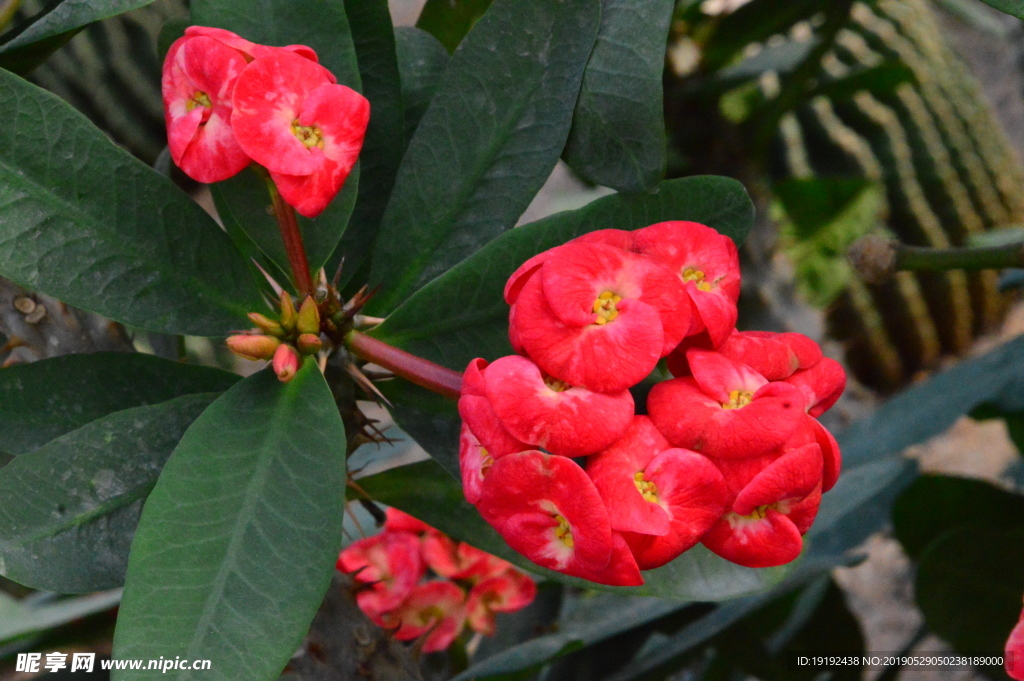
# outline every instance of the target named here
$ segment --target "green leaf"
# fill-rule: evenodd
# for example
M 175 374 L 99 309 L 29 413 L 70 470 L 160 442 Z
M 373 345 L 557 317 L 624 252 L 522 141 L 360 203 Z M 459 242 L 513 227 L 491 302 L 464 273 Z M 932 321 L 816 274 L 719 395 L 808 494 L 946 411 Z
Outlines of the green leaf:
M 91 23 L 150 4 L 154 0 L 64 0 L 6 34 L 0 41 L 0 68 L 12 68 L 24 74 L 40 63 L 68 40 L 80 29 Z
M 931 542 L 950 529 L 967 524 L 995 529 L 1024 527 L 1024 496 L 1013 494 L 984 481 L 937 475 L 921 476 L 898 498 L 892 510 L 895 535 L 911 558 L 918 558 Z
M 0 275 L 69 303 L 139 328 L 173 334 L 220 335 L 240 326 L 246 312 L 261 306 L 257 288 L 239 252 L 213 220 L 197 204 L 171 182 L 111 142 L 98 128 L 60 99 L 0 69 L 0 179 Z
M 1024 526 L 1013 529 L 996 529 L 983 526 L 961 526 L 941 535 L 922 553 L 918 565 L 915 589 L 917 603 L 930 630 L 944 639 L 960 652 L 1001 654 L 1010 631 L 1016 623 L 1021 611 L 1021 595 L 1024 591 Z
M 990 6 L 1000 11 L 1020 19 L 1024 20 L 1024 0 L 981 0 Z
M 34 452 L 24 454 L 0 470 L 0 498 L 5 499 L 0 511 L 0 574 L 28 587 L 65 593 L 85 593 L 122 586 L 131 542 L 145 499 L 184 432 L 218 395 L 208 393 L 179 397 L 163 403 L 118 411 L 58 438 Z
M 707 176 L 672 180 L 661 183 L 658 194 L 637 196 L 613 195 L 599 199 L 578 210 L 562 212 L 506 233 L 420 290 L 390 315 L 372 334 L 393 345 L 451 368 L 461 370 L 476 356 L 492 360 L 512 352 L 507 337 L 508 306 L 503 300 L 503 288 L 508 277 L 529 257 L 588 232 L 606 228 L 637 229 L 665 220 L 690 220 L 709 225 L 740 244 L 753 223 L 754 208 L 743 186 L 730 178 Z
M 338 261 L 344 260 L 342 287 L 368 258 L 390 194 L 405 147 L 405 119 L 394 29 L 386 0 L 346 0 L 346 9 L 352 29 L 364 94 L 370 102 L 372 112 L 360 156 L 361 165 L 359 191 L 354 211 L 328 268 L 330 275 L 336 270 Z
M 239 379 L 237 375 L 213 368 L 185 364 L 142 354 L 105 352 L 92 354 L 68 355 L 10 367 L 0 372 L 0 449 L 16 455 L 37 449 L 55 438 L 117 411 L 162 402 L 187 394 L 225 391 Z
M 582 177 L 594 183 L 626 192 L 639 192 L 653 189 L 664 176 L 666 163 L 666 145 L 662 95 L 662 81 L 669 27 L 675 4 L 675 0 L 656 0 L 639 3 L 632 0 L 602 0 L 601 29 L 587 65 L 564 154 L 565 161 Z
M 293 44 L 307 45 L 316 51 L 322 64 L 338 78 L 338 82 L 361 92 L 363 88 L 355 47 L 343 0 L 194 0 L 191 5 L 192 23 L 228 29 L 256 43 L 281 46 Z M 262 252 L 286 272 L 290 270 L 276 220 L 265 209 L 269 204 L 269 196 L 261 178 L 247 171 L 214 186 L 214 197 L 222 218 L 243 230 L 259 247 Z M 314 272 L 327 262 L 345 231 L 354 207 L 360 181 L 360 169 L 356 166 L 350 174 L 340 193 L 322 214 L 313 219 L 298 218 L 311 268 Z
M 497 0 L 451 58 L 441 85 L 406 151 L 377 239 L 370 282 L 383 288 L 366 309 L 372 314 L 391 310 L 425 284 L 515 224 L 553 169 L 564 146 L 586 61 L 594 44 L 600 17 L 599 0 Z
M 291 382 L 283 385 L 270 370 L 260 372 L 240 382 L 215 402 L 190 428 L 171 457 L 146 504 L 133 543 L 115 637 L 114 657 L 120 659 L 170 657 L 212 660 L 212 669 L 196 675 L 181 670 L 169 676 L 154 672 L 153 678 L 274 680 L 299 645 L 328 586 L 341 545 L 345 478 L 345 431 L 330 391 L 314 361 L 309 359 Z M 149 678 L 145 673 L 114 672 L 112 679 Z
M 880 64 L 876 66 L 857 70 L 846 76 L 821 85 L 807 94 L 807 99 L 820 96 L 836 101 L 850 98 L 858 93 L 866 90 L 876 94 L 881 94 L 895 89 L 898 85 L 916 80 L 914 73 L 907 65 L 900 62 Z
M 784 576 L 789 568 L 750 569 L 728 562 L 699 545 L 667 565 L 644 573 L 646 585 L 638 587 L 611 587 L 568 576 L 539 567 L 511 549 L 494 529 L 490 527 L 464 498 L 459 483 L 435 461 L 427 460 L 359 479 L 358 483 L 372 498 L 405 511 L 457 539 L 504 558 L 523 568 L 559 582 L 621 594 L 655 596 L 680 601 L 718 601 L 766 589 Z
M 414 27 L 395 27 L 396 50 L 401 78 L 402 97 L 404 106 L 406 139 L 412 138 L 420 121 L 437 91 L 448 62 L 449 57 L 443 46 L 430 33 Z
M 254 170 L 248 169 L 227 180 L 210 185 L 217 209 L 229 232 L 240 229 L 282 272 L 290 272 L 290 266 L 277 221 L 272 212 L 270 195 L 263 179 Z M 358 163 L 353 169 L 339 193 L 321 214 L 312 219 L 296 214 L 311 270 L 315 272 L 327 262 L 345 230 L 355 205 L 360 179 L 360 171 Z
M 454 52 L 458 45 L 475 24 L 484 14 L 491 4 L 492 0 L 427 0 L 418 19 L 417 27 L 433 35 L 449 53 Z
M 709 71 L 715 71 L 725 66 L 738 54 L 751 43 L 763 41 L 774 35 L 786 33 L 787 29 L 802 20 L 808 19 L 821 10 L 822 6 L 820 0 L 791 0 L 783 4 L 767 1 L 749 2 L 735 11 L 721 18 L 716 24 L 714 33 L 708 41 L 703 56 L 704 63 Z
M 20 601 L 0 592 L 0 643 L 6 643 L 12 639 L 36 632 L 42 632 L 67 623 L 110 609 L 119 603 L 121 596 L 121 589 L 54 601 L 41 601 L 34 599 L 29 603 L 27 598 Z

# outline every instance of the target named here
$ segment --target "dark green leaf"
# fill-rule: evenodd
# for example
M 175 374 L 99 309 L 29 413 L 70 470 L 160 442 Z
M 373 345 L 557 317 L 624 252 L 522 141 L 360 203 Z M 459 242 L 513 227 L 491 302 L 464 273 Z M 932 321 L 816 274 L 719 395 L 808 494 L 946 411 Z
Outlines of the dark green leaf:
M 62 436 L 39 449 L 19 457 L 0 470 L 0 496 L 5 500 L 0 510 L 0 571 L 5 577 L 34 588 L 65 593 L 85 593 L 122 586 L 133 534 L 146 498 L 185 431 L 218 395 L 207 393 L 180 397 L 155 405 L 132 408 L 112 414 Z
M 285 273 L 291 271 L 277 221 L 272 212 L 270 195 L 263 179 L 254 171 L 248 169 L 229 179 L 210 186 L 218 211 L 229 232 L 238 230 L 245 234 L 260 251 Z M 360 178 L 360 167 L 356 164 L 338 195 L 319 216 L 311 219 L 296 214 L 311 269 L 314 273 L 326 263 L 346 228 L 355 205 Z
M 6 594 L 0 592 L 0 643 L 35 632 L 41 632 L 109 609 L 116 606 L 120 600 L 121 589 L 83 596 L 50 601 L 26 603 L 17 601 Z
M 378 383 L 379 388 L 392 404 L 390 411 L 398 426 L 409 435 L 457 480 L 461 479 L 458 452 L 461 421 L 454 401 L 422 388 L 402 379 Z
M 116 411 L 163 402 L 186 394 L 225 391 L 238 380 L 238 376 L 218 369 L 184 364 L 148 355 L 111 352 L 57 357 L 8 368 L 0 372 L 0 449 L 16 455 L 33 450 L 60 436 Z
M 238 251 L 214 221 L 178 187 L 114 144 L 84 117 L 60 99 L 0 69 L 0 191 L 0 274 L 21 284 L 118 321 L 149 330 L 176 334 L 223 335 L 243 322 L 245 313 L 260 306 L 257 287 Z
M 992 528 L 1024 527 L 1024 497 L 1008 492 L 983 481 L 939 475 L 921 476 L 898 498 L 893 508 L 894 533 L 906 552 L 913 558 L 917 558 L 933 540 L 952 528 L 967 524 Z
M 493 0 L 427 0 L 416 26 L 436 37 L 449 53 L 453 52 L 462 40 L 484 14 Z
M 669 26 L 675 4 L 674 0 L 651 0 L 639 3 L 632 0 L 602 0 L 601 29 L 587 65 L 564 154 L 565 161 L 582 177 L 594 183 L 627 192 L 652 190 L 664 176 L 666 163 L 666 145 L 662 95 L 662 83 Z
M 793 222 L 796 238 L 801 239 L 811 239 L 822 229 L 830 225 L 867 189 L 873 185 L 869 179 L 854 177 L 829 177 L 827 178 L 789 178 L 774 185 L 771 190 L 780 201 L 789 219 Z
M 450 60 L 441 85 L 406 151 L 379 233 L 373 259 L 371 282 L 383 288 L 370 303 L 368 311 L 389 312 L 423 285 L 468 256 L 516 222 L 554 168 L 567 137 L 585 63 L 594 43 L 600 17 L 599 0 L 497 0 Z
M 810 92 L 806 97 L 810 98 L 820 96 L 836 101 L 852 97 L 858 93 L 866 90 L 878 94 L 893 90 L 900 84 L 915 81 L 914 73 L 906 64 L 898 63 L 884 63 L 877 66 L 857 70 L 849 75 L 824 84 Z
M 421 119 L 437 91 L 448 62 L 449 57 L 443 46 L 430 33 L 413 27 L 395 27 L 396 50 L 401 77 L 402 98 L 404 105 L 406 140 L 411 139 Z
M 154 0 L 63 0 L 5 35 L 0 40 L 0 66 L 25 73 L 43 60 L 62 45 L 80 29 L 91 23 L 150 4 Z
M 774 35 L 786 33 L 787 29 L 802 20 L 808 19 L 821 10 L 822 6 L 820 0 L 791 0 L 782 4 L 768 0 L 755 0 L 744 5 L 734 12 L 723 17 L 717 24 L 715 31 L 704 52 L 703 59 L 708 69 L 712 71 L 717 70 L 728 64 L 732 59 L 751 43 L 763 41 Z
M 990 6 L 998 10 L 1015 17 L 1024 20 L 1024 0 L 981 0 Z
M 611 587 L 596 584 L 541 568 L 512 550 L 498 534 L 463 497 L 460 484 L 436 462 L 428 460 L 359 479 L 359 484 L 375 499 L 405 511 L 455 538 L 511 561 L 519 566 L 560 582 L 623 594 L 655 596 L 681 601 L 691 600 L 718 601 L 762 590 L 779 581 L 789 568 L 749 569 L 725 561 L 699 545 L 668 565 L 644 573 L 646 584 L 640 587 Z
M 916 583 L 916 599 L 930 630 L 950 643 L 957 651 L 1000 655 L 1010 631 L 1016 623 L 1021 611 L 1021 595 L 1024 591 L 1024 526 L 1009 530 L 975 526 L 962 526 L 951 530 L 934 541 L 922 554 L 918 565 Z
M 512 353 L 507 338 L 508 307 L 503 298 L 505 281 L 519 265 L 530 257 L 585 233 L 605 228 L 636 229 L 665 220 L 690 220 L 706 224 L 742 243 L 753 222 L 754 208 L 742 185 L 729 178 L 707 176 L 664 181 L 657 194 L 637 196 L 614 195 L 599 199 L 579 210 L 563 212 L 508 232 L 419 291 L 394 312 L 372 334 L 387 342 L 454 369 L 462 370 L 473 357 L 495 358 Z
M 153 678 L 275 680 L 301 641 L 329 583 L 341 544 L 345 477 L 345 431 L 332 395 L 314 361 L 308 360 L 292 382 L 281 384 L 272 371 L 262 371 L 240 382 L 215 402 L 189 429 L 165 467 L 146 504 L 133 543 L 115 638 L 115 658 L 182 658 L 212 660 L 212 669 L 194 674 L 183 670 L 167 675 L 152 673 Z M 113 672 L 112 679 L 149 678 L 145 673 Z
M 329 273 L 334 273 L 339 261 L 344 258 L 342 287 L 368 258 L 397 173 L 405 147 L 405 122 L 400 75 L 396 54 L 395 36 L 386 0 L 346 0 L 346 10 L 352 29 L 364 94 L 370 102 L 372 112 L 361 152 L 359 192 L 354 211 L 338 246 L 336 257 L 331 258 Z

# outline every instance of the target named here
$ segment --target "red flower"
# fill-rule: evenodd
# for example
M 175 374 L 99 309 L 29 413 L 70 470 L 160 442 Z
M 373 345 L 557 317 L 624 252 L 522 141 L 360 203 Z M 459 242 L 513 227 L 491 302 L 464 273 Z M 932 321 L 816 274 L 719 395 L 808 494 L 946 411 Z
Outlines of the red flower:
M 674 221 L 658 223 L 634 232 L 634 248 L 638 253 L 665 264 L 676 273 L 683 282 L 695 308 L 690 327 L 686 335 L 693 335 L 706 329 L 714 347 L 720 346 L 734 329 L 738 315 L 736 305 L 740 291 L 740 273 L 737 248 L 730 238 L 709 227 L 693 222 Z
M 489 636 L 495 634 L 495 613 L 500 612 L 510 612 L 519 610 L 530 604 L 536 596 L 536 585 L 531 578 L 515 569 L 510 568 L 501 575 L 488 578 L 479 582 L 470 590 L 467 600 L 467 622 L 473 630 Z
M 614 394 L 596 393 L 543 375 L 539 367 L 528 359 L 518 356 L 507 356 L 494 361 L 483 372 L 487 399 L 502 427 L 517 441 L 545 449 L 552 453 L 572 457 L 592 454 L 608 447 L 622 435 L 633 416 L 634 404 L 628 389 Z
M 529 275 L 515 299 L 510 316 L 510 336 L 546 373 L 571 385 L 583 387 L 596 392 L 617 393 L 641 381 L 655 366 L 659 358 L 667 354 L 680 342 L 690 325 L 690 305 L 679 278 L 664 266 L 615 247 L 597 243 L 570 243 L 552 250 L 533 274 Z
M 784 380 L 798 370 L 810 368 L 822 358 L 822 352 L 817 343 L 802 334 L 790 332 L 780 333 L 757 331 L 734 331 L 716 351 L 731 360 L 744 364 L 753 369 L 769 381 Z M 691 374 L 685 355 L 690 339 L 686 339 L 667 359 L 668 368 L 675 377 L 683 377 Z M 694 344 L 698 349 L 711 349 L 709 341 L 706 347 Z M 703 335 L 694 338 L 707 338 Z
M 795 373 L 786 379 L 786 382 L 798 387 L 806 397 L 806 409 L 813 418 L 819 416 L 832 407 L 844 391 L 846 383 L 846 375 L 844 370 L 838 362 L 829 358 L 822 358 L 819 362 L 804 370 Z
M 589 477 L 574 461 L 565 457 L 547 455 L 537 450 L 506 455 L 494 462 L 485 481 L 478 508 L 483 518 L 502 535 L 512 548 L 543 567 L 607 584 L 638 585 L 644 582 L 622 538 L 614 539 L 607 510 Z
M 259 57 L 266 56 L 277 50 L 283 50 L 292 52 L 315 63 L 318 63 L 318 56 L 312 48 L 304 45 L 292 45 L 284 47 L 274 47 L 257 44 L 247 40 L 232 32 L 224 29 L 200 26 L 190 26 L 185 29 L 184 36 L 189 37 L 202 36 L 212 38 L 231 48 L 241 52 L 247 62 Z
M 766 567 L 784 564 L 796 558 L 802 549 L 802 536 L 809 528 L 816 514 L 821 495 L 822 455 L 816 442 L 792 448 L 785 447 L 767 455 L 739 460 L 722 460 L 718 462 L 733 497 L 731 508 L 701 540 L 712 551 L 730 561 L 749 567 Z
M 369 116 L 369 103 L 362 95 L 343 85 L 338 85 L 333 75 L 325 68 L 292 52 L 276 50 L 254 60 L 237 79 L 233 97 L 232 125 L 239 144 L 251 158 L 268 169 L 284 200 L 304 216 L 314 217 L 324 210 L 340 189 L 359 155 Z
M 203 36 L 187 37 L 176 40 L 171 46 L 163 65 L 162 92 L 171 158 L 187 175 L 200 182 L 208 183 L 224 180 L 236 174 L 249 165 L 250 159 L 239 144 L 231 127 L 232 97 L 236 82 L 247 63 L 242 53 L 212 38 Z
M 769 382 L 762 376 L 745 365 L 734 362 L 716 353 L 693 349 L 686 353 L 694 377 L 680 378 L 656 384 L 648 396 L 648 411 L 653 422 L 673 445 L 697 451 L 712 457 L 741 458 L 763 454 L 783 444 L 803 421 L 803 397 L 797 389 L 785 382 Z
M 340 553 L 336 568 L 349 573 L 355 573 L 355 582 L 371 585 L 370 589 L 359 594 L 358 604 L 366 612 L 384 612 L 394 608 L 410 595 L 425 570 L 420 554 L 420 542 L 417 536 L 404 532 L 386 532 L 354 542 Z
M 445 650 L 464 628 L 466 614 L 463 590 L 451 582 L 445 581 L 432 581 L 417 586 L 412 594 L 393 611 L 375 619 L 371 616 L 378 625 L 387 628 L 399 627 L 394 637 L 399 640 L 410 640 L 428 634 L 421 651 L 427 653 Z
M 1005 644 L 1005 654 L 1004 665 L 1007 675 L 1018 681 L 1024 681 L 1024 611 L 1022 611 L 1018 622 L 1011 632 Z
M 467 579 L 479 576 L 493 570 L 490 559 L 495 557 L 468 544 L 456 542 L 449 537 L 433 529 L 423 537 L 422 554 L 428 566 L 439 576 L 450 579 Z
M 419 535 L 432 530 L 429 525 L 398 509 L 393 507 L 386 510 L 386 520 L 384 524 L 384 532 L 408 532 Z

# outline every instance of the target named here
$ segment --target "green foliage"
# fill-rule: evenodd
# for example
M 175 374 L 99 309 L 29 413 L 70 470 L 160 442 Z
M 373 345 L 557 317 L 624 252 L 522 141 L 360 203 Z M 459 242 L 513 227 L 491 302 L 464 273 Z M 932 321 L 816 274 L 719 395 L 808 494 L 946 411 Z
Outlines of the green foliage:
M 120 600 L 121 594 L 120 589 L 78 597 L 62 599 L 56 601 L 35 599 L 32 603 L 20 602 L 4 593 L 0 593 L 0 642 L 5 643 L 32 633 L 45 631 L 81 618 L 98 613 L 116 606 Z
M 383 287 L 367 308 L 371 313 L 389 312 L 421 287 L 515 224 L 554 167 L 566 141 L 587 57 L 593 47 L 601 14 L 598 0 L 556 0 L 524 3 L 517 0 L 497 0 L 451 59 L 440 86 L 405 154 L 376 242 L 370 284 Z
M 512 352 L 507 339 L 508 306 L 502 297 L 505 280 L 529 257 L 588 232 L 606 228 L 637 229 L 665 220 L 689 220 L 704 223 L 742 243 L 753 222 L 753 207 L 742 185 L 732 179 L 717 177 L 694 177 L 662 182 L 657 194 L 640 196 L 614 195 L 599 199 L 578 210 L 562 212 L 506 233 L 417 292 L 373 331 L 373 335 L 387 342 L 451 368 L 461 370 L 474 357 L 493 359 Z
M 212 660 L 212 669 L 200 676 L 213 679 L 275 679 L 298 646 L 328 586 L 342 539 L 345 431 L 330 392 L 314 361 L 308 360 L 293 380 L 284 385 L 268 370 L 241 381 L 214 403 L 191 427 L 168 462 L 146 504 L 133 544 L 115 638 L 115 656 L 121 658 L 183 657 Z M 115 671 L 114 679 L 143 678 L 147 675 Z M 178 672 L 169 678 L 196 678 L 188 672 Z
M 173 334 L 218 335 L 238 327 L 247 311 L 257 307 L 257 289 L 238 251 L 211 218 L 185 194 L 159 174 L 114 145 L 84 117 L 56 97 L 0 69 L 0 119 L 5 122 L 0 128 L 0 275 L 73 304 L 139 328 Z
M 652 191 L 664 176 L 666 163 L 666 147 L 662 95 L 662 80 L 668 31 L 675 4 L 674 0 L 658 0 L 640 3 L 630 0 L 602 0 L 601 24 L 596 43 L 588 61 L 564 154 L 566 162 L 582 177 L 594 183 L 626 192 Z
M 145 501 L 163 467 L 185 431 L 218 395 L 208 393 L 179 397 L 159 404 L 132 408 L 110 414 L 58 438 L 30 453 L 21 455 L 0 470 L 0 498 L 5 499 L 0 511 L 0 563 L 3 575 L 26 586 L 65 593 L 86 593 L 122 586 L 132 537 Z
M 37 449 L 55 438 L 117 411 L 158 403 L 188 394 L 225 391 L 239 379 L 236 375 L 208 367 L 194 366 L 142 354 L 114 353 L 97 353 L 85 355 L 69 355 L 11 367 L 0 372 L 0 450 L 17 455 Z
M 1020 0 L 983 0 L 981 1 L 996 9 L 1019 19 L 1024 19 L 1024 1 Z
M 491 4 L 492 0 L 427 0 L 417 23 L 417 27 L 435 36 L 448 52 L 452 53 L 478 20 L 482 17 Z
M 154 0 L 91 0 L 85 3 L 78 0 L 62 0 L 49 6 L 45 12 L 14 28 L 0 39 L 0 67 L 22 74 L 29 72 L 88 24 L 150 4 Z
M 407 141 L 412 138 L 419 123 L 438 89 L 449 58 L 442 45 L 430 33 L 413 27 L 396 27 L 395 32 L 396 51 L 400 74 L 405 123 L 405 137 Z

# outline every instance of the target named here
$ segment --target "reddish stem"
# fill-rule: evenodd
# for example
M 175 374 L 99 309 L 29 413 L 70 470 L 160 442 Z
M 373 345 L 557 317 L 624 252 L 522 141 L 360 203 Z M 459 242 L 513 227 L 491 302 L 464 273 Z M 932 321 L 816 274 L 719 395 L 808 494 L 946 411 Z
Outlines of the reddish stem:
M 462 383 L 462 374 L 441 366 L 392 346 L 379 340 L 357 331 L 350 331 L 345 338 L 347 347 L 360 357 L 387 369 L 396 375 L 427 389 L 453 399 L 459 399 Z
M 294 209 L 284 201 L 269 174 L 265 174 L 265 178 L 272 200 L 274 211 L 276 216 L 296 287 L 301 297 L 311 293 L 314 288 L 302 237 Z

